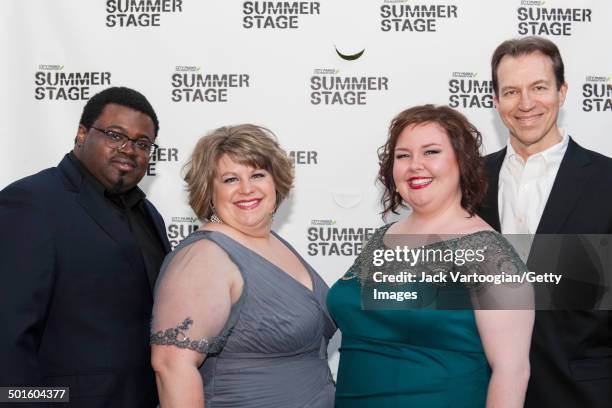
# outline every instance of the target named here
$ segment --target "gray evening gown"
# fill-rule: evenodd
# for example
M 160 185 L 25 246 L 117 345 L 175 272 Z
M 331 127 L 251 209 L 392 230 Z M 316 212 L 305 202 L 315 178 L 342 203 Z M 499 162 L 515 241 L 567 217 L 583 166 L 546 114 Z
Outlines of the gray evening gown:
M 303 407 L 332 408 L 334 403 L 334 386 L 327 360 L 327 345 L 336 328 L 326 309 L 327 285 L 290 245 L 277 236 L 298 258 L 307 268 L 313 283 L 313 292 L 264 258 L 222 233 L 210 231 L 196 231 L 178 245 L 165 260 L 160 274 L 162 278 L 173 257 L 198 241 L 207 240 L 216 244 L 239 270 L 244 282 L 242 294 L 233 306 L 223 328 L 213 337 L 195 337 L 189 328 L 195 318 L 183 316 L 169 327 L 156 321 L 156 314 L 164 314 L 165 309 L 174 307 L 164 297 L 160 303 L 157 292 L 152 325 L 151 344 L 170 344 L 207 353 L 207 357 L 200 369 L 204 384 L 206 408 L 230 407 L 235 408 L 294 408 Z

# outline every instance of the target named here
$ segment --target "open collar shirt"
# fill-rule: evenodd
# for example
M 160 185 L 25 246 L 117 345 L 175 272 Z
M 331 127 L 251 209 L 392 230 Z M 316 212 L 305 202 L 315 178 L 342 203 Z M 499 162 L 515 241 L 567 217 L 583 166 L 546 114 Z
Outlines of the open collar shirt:
M 541 152 L 529 156 L 526 161 L 519 156 L 508 141 L 506 154 L 500 171 L 498 189 L 498 206 L 502 234 L 535 234 L 537 229 L 561 163 L 567 149 L 569 137 L 564 130 L 560 128 L 561 141 Z

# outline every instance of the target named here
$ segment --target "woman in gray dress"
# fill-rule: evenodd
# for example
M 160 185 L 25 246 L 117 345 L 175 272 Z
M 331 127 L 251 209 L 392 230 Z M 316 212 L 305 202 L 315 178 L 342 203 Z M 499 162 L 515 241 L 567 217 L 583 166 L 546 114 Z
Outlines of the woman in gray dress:
M 156 288 L 151 337 L 153 366 L 156 375 L 161 407 L 204 407 L 329 407 L 333 406 L 334 387 L 327 362 L 327 342 L 336 329 L 325 308 L 327 285 L 287 242 L 271 231 L 272 217 L 282 200 L 287 196 L 293 181 L 292 164 L 267 129 L 249 124 L 220 128 L 200 139 L 187 166 L 186 179 L 190 205 L 200 218 L 206 221 L 202 227 L 187 238 L 165 259 Z

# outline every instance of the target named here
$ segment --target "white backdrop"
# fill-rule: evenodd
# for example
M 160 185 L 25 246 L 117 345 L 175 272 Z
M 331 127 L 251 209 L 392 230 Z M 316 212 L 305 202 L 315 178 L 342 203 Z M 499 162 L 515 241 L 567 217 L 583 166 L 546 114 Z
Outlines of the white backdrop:
M 294 190 L 275 218 L 275 229 L 291 242 L 331 285 L 344 272 L 358 251 L 362 233 L 380 225 L 380 190 L 374 183 L 377 167 L 376 149 L 384 142 L 389 122 L 397 112 L 416 104 L 429 103 L 455 105 L 474 122 L 484 135 L 485 154 L 504 146 L 507 134 L 491 103 L 489 60 L 494 48 L 505 39 L 536 33 L 554 40 L 564 56 L 569 93 L 560 118 L 561 124 L 581 145 L 612 156 L 612 55 L 608 41 L 612 36 L 612 3 L 607 1 L 543 0 L 468 1 L 390 0 L 323 0 L 316 2 L 165 0 L 4 0 L 0 17 L 0 41 L 3 57 L 0 66 L 1 91 L 0 189 L 17 179 L 58 163 L 71 148 L 85 99 L 108 86 L 129 86 L 147 95 L 161 120 L 158 142 L 163 148 L 140 185 L 165 218 L 171 242 L 176 243 L 198 224 L 187 203 L 180 171 L 197 139 L 208 131 L 222 125 L 250 122 L 272 128 L 284 148 L 296 155 L 296 178 Z M 369 78 L 372 90 L 332 90 L 327 104 L 317 85 L 348 77 Z M 231 75 L 227 84 L 209 84 L 195 89 L 188 86 L 198 77 Z M 338 53 L 352 55 L 364 50 L 359 59 L 345 60 Z M 357 91 L 363 104 L 350 104 Z M 197 91 L 203 100 L 192 100 Z

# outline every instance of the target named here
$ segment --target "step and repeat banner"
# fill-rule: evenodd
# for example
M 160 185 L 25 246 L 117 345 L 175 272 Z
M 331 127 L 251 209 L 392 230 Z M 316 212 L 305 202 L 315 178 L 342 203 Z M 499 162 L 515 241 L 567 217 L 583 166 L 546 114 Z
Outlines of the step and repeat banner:
M 109 86 L 128 86 L 143 92 L 152 103 L 160 119 L 159 148 L 141 185 L 165 218 L 169 240 L 175 245 L 200 224 L 188 206 L 181 170 L 199 137 L 218 126 L 250 122 L 270 128 L 295 162 L 296 177 L 294 189 L 275 217 L 275 229 L 293 244 L 330 284 L 343 274 L 361 248 L 363 236 L 381 225 L 380 187 L 376 185 L 377 148 L 384 143 L 389 122 L 401 110 L 420 103 L 446 104 L 463 112 L 484 133 L 484 154 L 504 147 L 508 135 L 494 108 L 489 65 L 492 52 L 502 40 L 528 35 L 542 35 L 557 43 L 564 58 L 569 93 L 559 121 L 581 145 L 612 157 L 612 56 L 609 43 L 612 33 L 612 1 L 529 0 L 480 1 L 468 0 L 362 0 L 279 1 L 140 0 L 3 0 L 1 22 L 2 65 L 0 188 L 19 178 L 56 164 L 72 147 L 83 105 L 93 94 Z

